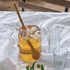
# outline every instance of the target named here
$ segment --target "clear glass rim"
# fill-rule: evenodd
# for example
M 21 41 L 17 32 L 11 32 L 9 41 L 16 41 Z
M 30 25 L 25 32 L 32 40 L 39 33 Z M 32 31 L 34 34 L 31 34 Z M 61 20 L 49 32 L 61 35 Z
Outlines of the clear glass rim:
M 56 48 L 53 50 L 53 55 L 57 55 L 58 56 L 68 55 L 68 49 L 67 48 L 60 47 Z M 60 54 L 60 53 L 58 53 L 59 51 L 56 50 L 61 50 L 62 49 L 66 51 Z M 61 52 L 62 52 L 62 51 Z M 58 54 L 57 53 L 58 53 Z

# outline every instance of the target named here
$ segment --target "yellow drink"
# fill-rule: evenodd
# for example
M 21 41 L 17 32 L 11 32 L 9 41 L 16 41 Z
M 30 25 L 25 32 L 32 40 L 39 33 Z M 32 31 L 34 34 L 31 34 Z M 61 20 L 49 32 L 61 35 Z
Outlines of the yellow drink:
M 19 43 L 20 51 L 20 56 L 22 60 L 28 62 L 32 62 L 37 61 L 33 59 L 32 56 L 32 51 L 29 44 L 27 42 L 27 38 L 26 40 L 23 36 L 22 38 L 22 35 L 18 35 L 19 39 Z M 30 42 L 34 48 L 36 50 L 40 52 L 41 50 L 41 37 L 39 37 L 36 39 L 32 37 L 28 37 L 28 38 Z M 33 26 L 29 25 L 32 27 L 33 27 Z M 34 26 L 34 27 L 35 27 L 36 26 Z M 31 35 L 31 34 L 30 33 L 30 35 Z

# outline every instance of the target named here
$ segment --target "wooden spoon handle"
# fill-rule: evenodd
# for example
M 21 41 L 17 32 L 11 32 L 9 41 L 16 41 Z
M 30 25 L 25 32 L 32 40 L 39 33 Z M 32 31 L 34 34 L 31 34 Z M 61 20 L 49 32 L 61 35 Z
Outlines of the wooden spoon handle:
M 15 8 L 18 16 L 21 22 L 23 29 L 26 29 L 22 20 L 18 10 L 16 4 L 14 3 Z
M 27 40 L 27 41 L 30 46 L 33 52 L 35 50 L 29 40 Z

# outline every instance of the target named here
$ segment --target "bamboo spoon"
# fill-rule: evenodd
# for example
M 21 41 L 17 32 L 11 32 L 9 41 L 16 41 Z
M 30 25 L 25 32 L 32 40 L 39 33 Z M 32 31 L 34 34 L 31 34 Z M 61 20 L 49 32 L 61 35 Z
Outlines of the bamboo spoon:
M 32 51 L 32 55 L 33 59 L 38 60 L 40 56 L 41 55 L 39 51 L 36 51 L 28 39 L 27 42 L 29 44 Z M 26 29 L 26 28 L 22 20 L 17 7 L 15 3 L 14 2 L 14 6 L 16 10 L 18 16 L 20 20 L 22 26 L 25 31 Z

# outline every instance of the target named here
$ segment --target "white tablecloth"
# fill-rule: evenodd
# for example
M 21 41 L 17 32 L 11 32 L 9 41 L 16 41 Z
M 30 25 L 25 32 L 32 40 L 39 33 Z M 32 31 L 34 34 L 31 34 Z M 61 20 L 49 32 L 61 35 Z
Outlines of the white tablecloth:
M 4 45 L 4 44 L 9 37 L 9 36 L 11 29 L 12 29 L 18 26 L 19 24 L 18 25 L 19 21 L 18 17 L 16 13 L 17 12 L 9 12 L 3 11 L 5 12 L 1 11 L 0 12 L 0 46 Z M 59 17 L 63 17 L 70 16 L 70 13 L 57 13 L 45 12 L 47 13 L 39 12 L 29 12 L 31 13 L 27 12 L 20 12 L 21 15 L 24 22 L 25 23 L 37 20 L 43 21 L 44 19 L 48 20 L 49 19 L 54 18 L 57 17 L 55 18 Z M 0 50 L 2 48 L 1 46 Z
M 8 55 L 8 52 L 5 53 L 3 49 L 6 48 L 6 50 L 5 51 L 8 51 L 7 48 L 5 47 L 8 44 L 8 39 L 9 39 L 10 34 L 11 30 L 16 28 L 18 28 L 20 22 L 19 22 L 18 16 L 17 16 L 16 12 L 6 12 L 6 11 L 0 11 L 0 62 L 2 60 L 2 58 L 4 55 Z M 49 20 L 51 20 L 53 18 L 55 19 L 55 18 L 62 18 L 62 17 L 67 17 L 70 16 L 70 13 L 51 13 L 51 12 L 20 12 L 20 14 L 25 24 L 27 24 L 31 22 L 35 23 L 37 25 L 35 22 L 37 21 L 43 21 L 44 20 L 48 21 L 48 22 L 46 22 L 46 24 L 49 22 Z M 2 53 L 4 52 L 4 55 Z M 0 70 L 2 70 L 1 68 Z M 5 69 L 2 69 L 5 70 Z M 57 20 L 59 20 L 57 19 Z M 34 22 L 34 21 L 36 21 Z M 10 70 L 8 69 L 8 70 Z M 51 22 L 52 23 L 52 22 Z M 12 69 L 11 70 L 12 70 Z

